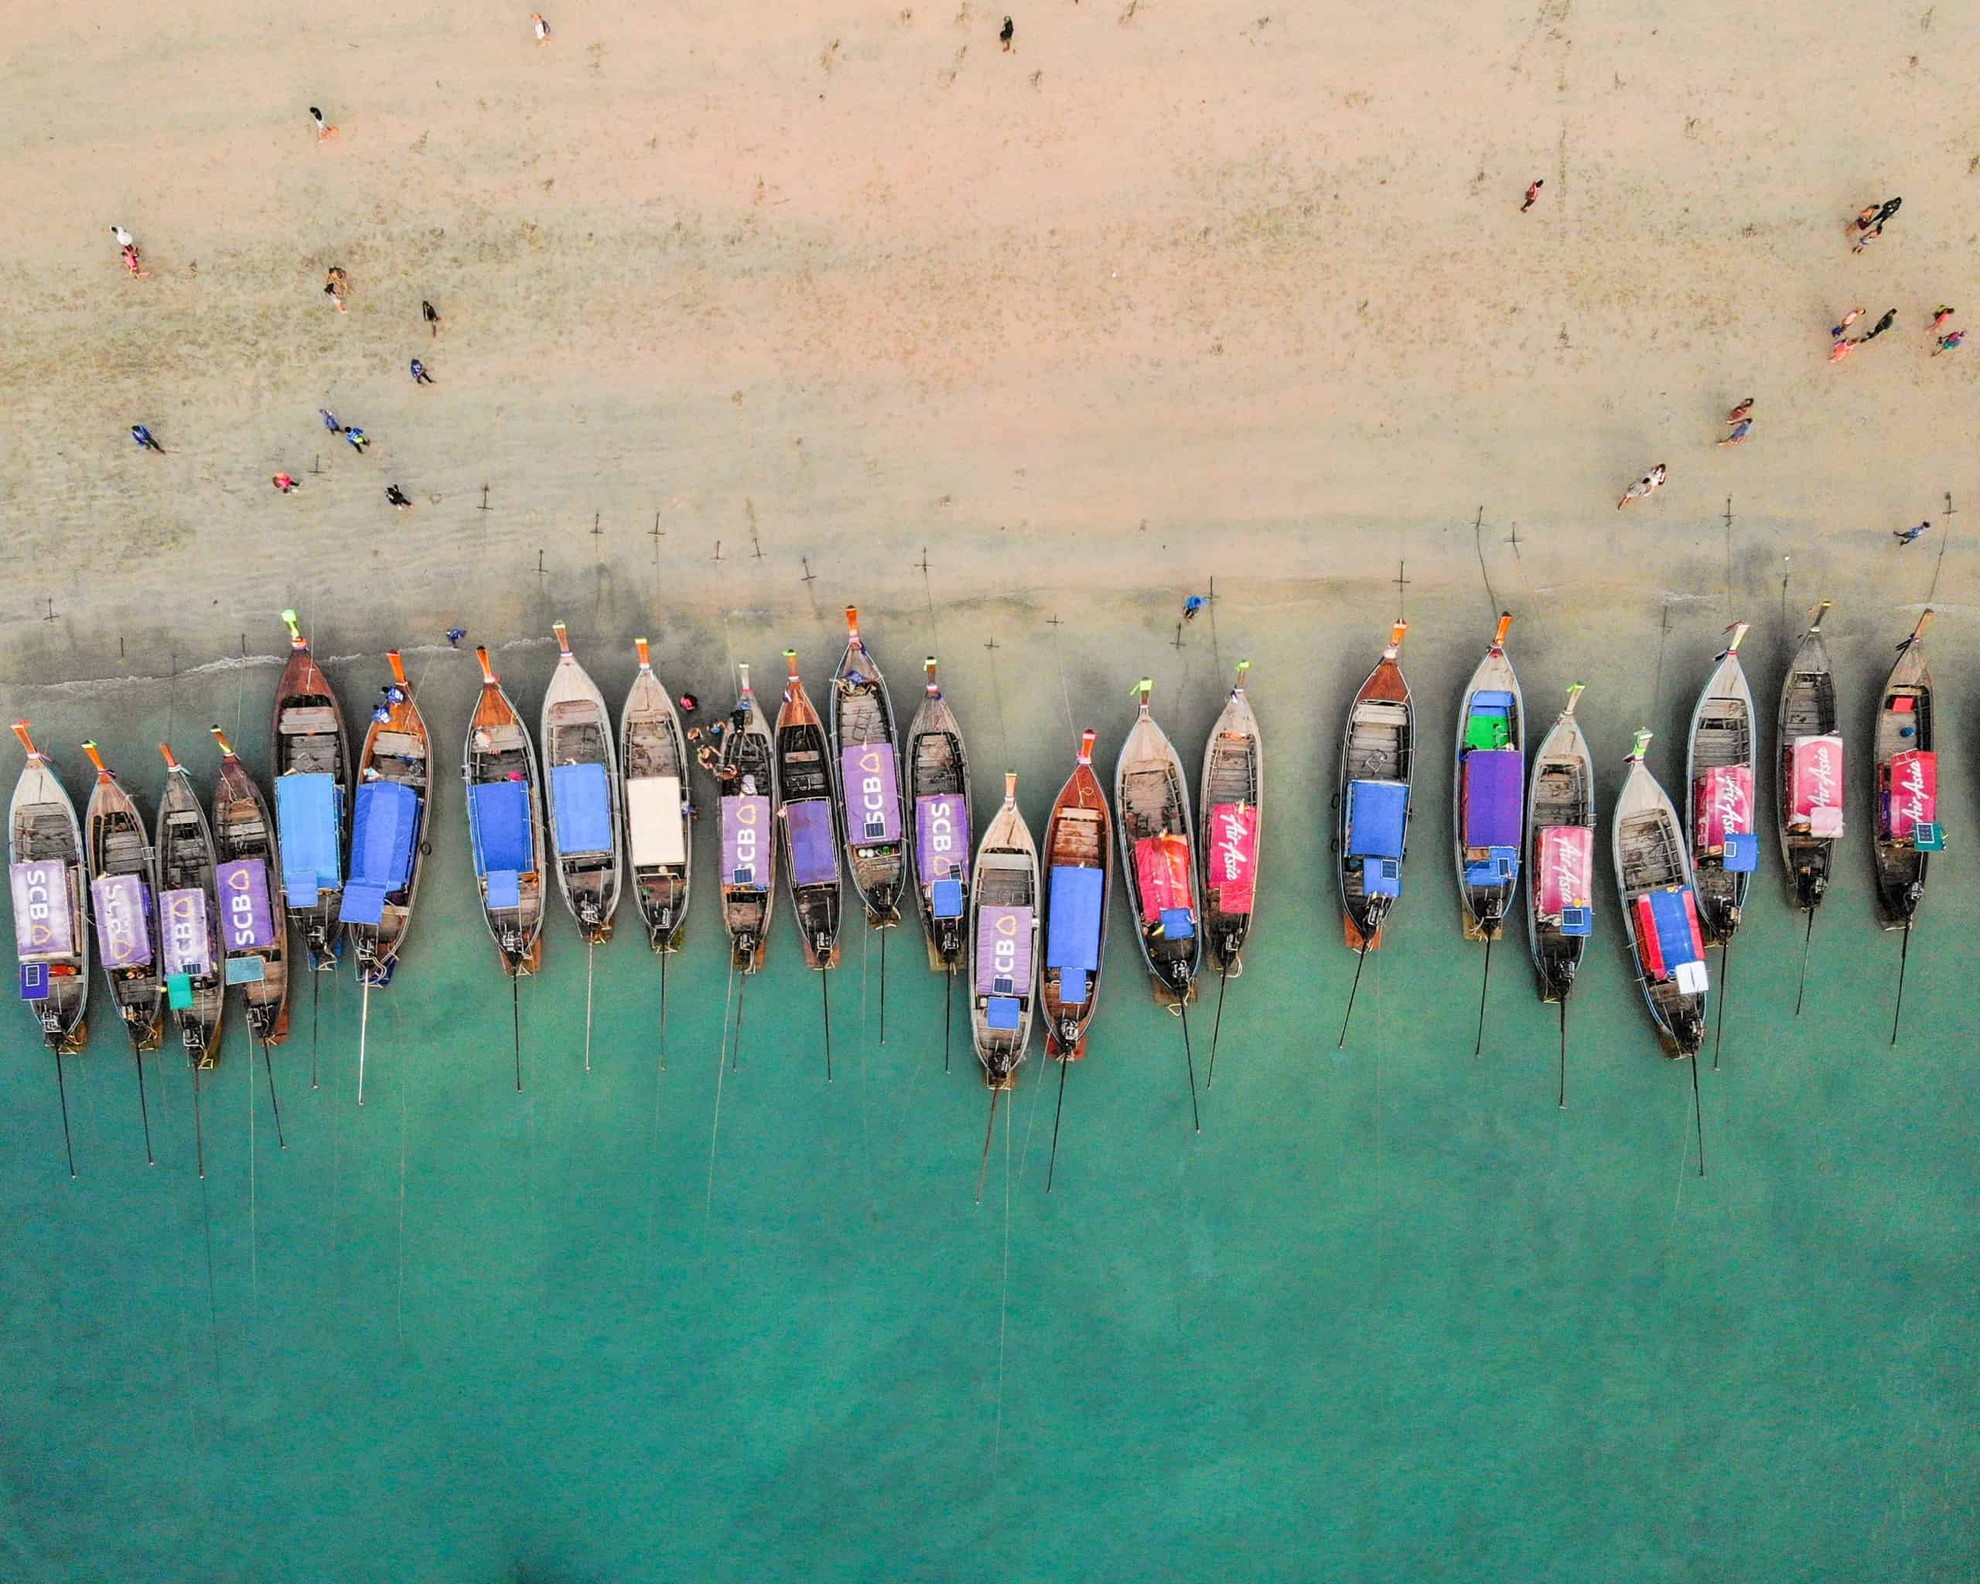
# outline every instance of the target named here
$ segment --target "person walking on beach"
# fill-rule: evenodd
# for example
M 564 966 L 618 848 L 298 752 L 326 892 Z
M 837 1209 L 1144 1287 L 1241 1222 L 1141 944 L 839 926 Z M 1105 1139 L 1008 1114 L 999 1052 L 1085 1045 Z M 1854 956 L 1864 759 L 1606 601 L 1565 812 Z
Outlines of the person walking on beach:
M 413 358 L 410 363 L 410 370 L 411 376 L 416 384 L 430 385 L 435 384 L 422 361 L 417 358 Z
M 1865 309 L 1860 305 L 1849 310 L 1831 330 L 1832 341 L 1841 341 L 1850 327 L 1864 315 Z
M 1852 251 L 1859 253 L 1880 238 L 1883 228 L 1880 222 L 1861 232 L 1853 244 Z
M 284 471 L 275 473 L 272 478 L 272 483 L 277 490 L 285 495 L 293 492 L 300 487 L 299 481 Z
M 1866 206 L 1859 214 L 1854 223 L 1854 228 L 1860 236 L 1881 230 L 1882 225 L 1896 214 L 1902 205 L 1902 197 L 1894 198 Z
M 1952 317 L 1956 310 L 1949 306 L 1942 304 L 1935 308 L 1930 327 L 1933 332 L 1938 332 L 1945 321 Z
M 319 408 L 319 413 L 327 430 L 333 434 L 342 434 L 343 426 L 333 413 L 327 409 Z
M 323 290 L 339 313 L 347 313 L 345 298 L 346 279 L 343 270 L 333 267 L 329 273 Z
M 461 642 L 467 635 L 467 629 L 456 627 L 448 630 L 445 636 L 450 648 L 458 650 Z
M 1930 521 L 1926 520 L 1905 530 L 1893 531 L 1900 547 L 1908 546 L 1927 532 L 1931 526 Z
M 130 433 L 134 442 L 142 449 L 165 455 L 165 448 L 158 443 L 147 427 L 141 424 L 131 426 Z
M 547 45 L 550 41 L 552 34 L 551 26 L 541 13 L 533 13 L 531 18 L 535 39 L 539 46 Z
M 1861 339 L 1865 341 L 1876 338 L 1887 331 L 1893 324 L 1896 316 L 1897 310 L 1893 308 L 1886 311 L 1872 329 Z
M 1752 398 L 1746 398 L 1729 410 L 1725 420 L 1728 425 L 1736 425 L 1744 419 L 1748 418 L 1754 407 L 1756 401 Z
M 1954 329 L 1938 337 L 1937 344 L 1932 355 L 1936 357 L 1942 353 L 1956 350 L 1963 342 L 1964 333 L 1963 329 Z
M 402 512 L 410 508 L 413 503 L 396 484 L 389 484 L 386 488 L 385 493 L 389 502 Z
M 1741 417 L 1732 423 L 1728 435 L 1716 443 L 1722 446 L 1742 444 L 1748 439 L 1753 428 L 1753 420 L 1749 417 Z
M 337 138 L 340 130 L 335 126 L 327 123 L 324 114 L 320 108 L 311 105 L 308 112 L 319 144 Z
M 1523 202 L 1520 209 L 1522 214 L 1530 210 L 1535 204 L 1544 184 L 1544 179 L 1535 179 L 1526 189 Z
M 1003 19 L 999 37 L 1003 52 L 1011 52 L 1013 47 L 1014 27 L 1012 18 L 1007 15 Z
M 1193 621 L 1196 617 L 1206 606 L 1208 602 L 1205 596 L 1197 595 L 1189 595 L 1184 602 L 1182 612 L 1182 619 L 1186 622 Z
M 1841 361 L 1853 353 L 1862 344 L 1864 338 L 1856 337 L 1846 337 L 1835 342 L 1828 360 L 1833 363 Z
M 346 440 L 359 454 L 363 453 L 370 442 L 368 437 L 362 429 L 356 426 L 346 426 L 342 432 Z
M 134 239 L 127 229 L 114 222 L 110 228 L 115 239 L 120 248 L 131 248 L 135 246 Z
M 429 328 L 433 338 L 437 339 L 440 322 L 440 314 L 430 301 L 422 300 L 421 306 L 422 316 Z
M 1667 470 L 1665 465 L 1660 463 L 1630 487 L 1618 503 L 1618 510 L 1635 500 L 1645 498 L 1665 482 Z

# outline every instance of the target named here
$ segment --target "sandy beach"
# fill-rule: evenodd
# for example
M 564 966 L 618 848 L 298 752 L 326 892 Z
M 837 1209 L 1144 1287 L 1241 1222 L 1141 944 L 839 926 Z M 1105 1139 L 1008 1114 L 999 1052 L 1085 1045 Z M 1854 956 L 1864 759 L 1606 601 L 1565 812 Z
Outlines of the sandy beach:
M 1598 605 L 1619 590 L 1777 593 L 1787 555 L 1792 596 L 1957 601 L 1971 559 L 1936 533 L 1895 561 L 1890 529 L 1943 514 L 1974 482 L 1975 351 L 1930 357 L 1933 306 L 1970 306 L 1979 131 L 1958 87 L 1980 23 L 1954 8 L 1884 13 L 1837 49 L 1828 13 L 1734 14 L 1694 1 L 1603 19 L 1561 3 L 1430 19 L 1368 6 L 1279 15 L 1254 6 L 1059 0 L 1014 14 L 1013 50 L 998 48 L 1001 14 L 971 6 L 557 7 L 543 48 L 522 11 L 356 5 L 279 20 L 232 0 L 143 12 L 89 1 L 16 19 L 4 46 L 15 259 L 0 292 L 10 336 L 0 380 L 0 486 L 12 549 L 0 670 L 37 683 L 276 645 L 275 611 L 294 603 L 346 645 L 533 629 L 543 608 L 613 631 L 717 612 L 1139 589 L 1152 624 L 1214 574 L 1224 600 L 1352 593 L 1380 607 L 1398 564 L 1427 587 L 1486 576 L 1525 598 Z M 1832 367 L 1827 327 L 1850 306 L 1899 310 L 1892 332 Z M 1844 230 L 1861 204 L 1898 193 L 1906 203 L 1876 247 L 1852 256 Z M 1757 397 L 1753 442 L 1717 449 L 1726 407 Z M 1619 514 L 1622 487 L 1661 460 L 1670 484 Z M 108 229 L 135 232 L 152 278 L 128 279 Z M 362 458 L 321 427 L 320 406 L 373 436 Z M 330 265 L 350 273 L 347 315 L 321 294 Z M 168 450 L 147 455 L 127 435 L 140 421 Z M 308 105 L 341 129 L 319 145 Z

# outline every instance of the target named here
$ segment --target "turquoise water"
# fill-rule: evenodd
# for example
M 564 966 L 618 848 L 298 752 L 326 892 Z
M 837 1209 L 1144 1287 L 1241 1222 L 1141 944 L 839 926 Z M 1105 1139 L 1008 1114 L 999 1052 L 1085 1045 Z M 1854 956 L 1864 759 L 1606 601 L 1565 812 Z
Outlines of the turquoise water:
M 1698 1178 L 1688 1070 L 1662 1060 L 1627 974 L 1608 880 L 1572 1020 L 1568 1110 L 1556 1109 L 1555 1014 L 1535 1000 L 1521 938 L 1496 952 L 1483 1059 L 1471 1059 L 1482 949 L 1460 942 L 1448 856 L 1448 739 L 1457 693 L 1490 631 L 1482 598 L 1416 605 L 1405 662 L 1423 709 L 1424 755 L 1403 908 L 1363 982 L 1346 1052 L 1334 1049 L 1354 960 L 1341 948 L 1325 829 L 1342 709 L 1385 638 L 1389 611 L 1283 604 L 1170 644 L 1172 617 L 1110 608 L 1082 641 L 1017 606 L 943 612 L 944 676 L 970 739 L 980 818 L 1009 765 L 1036 831 L 1089 722 L 1110 768 L 1142 668 L 1191 771 L 1241 645 L 1267 738 L 1266 883 L 1246 976 L 1230 987 L 1214 1078 L 1193 1135 L 1179 1025 L 1153 1005 L 1119 906 L 1091 1058 L 1070 1075 L 1055 1191 L 1043 1192 L 1056 1076 L 1035 1058 L 996 1131 L 982 1204 L 974 1199 L 988 1102 L 961 1034 L 943 1072 L 941 990 L 911 929 L 890 944 L 881 1043 L 878 942 L 853 934 L 832 990 L 835 1082 L 826 1085 L 818 993 L 784 918 L 747 1006 L 737 1069 L 719 1071 L 726 967 L 709 890 L 666 980 L 630 933 L 596 955 L 593 1065 L 584 1071 L 585 953 L 560 910 L 541 978 L 521 988 L 525 1092 L 513 1090 L 509 994 L 472 904 L 458 779 L 443 776 L 431 865 L 399 982 L 372 1000 L 365 1106 L 354 1105 L 359 997 L 348 974 L 325 986 L 314 1044 L 307 986 L 275 1062 L 286 1151 L 238 1024 L 203 1097 L 207 1178 L 195 1177 L 190 1076 L 176 1059 L 147 1062 L 156 1168 L 145 1167 L 131 1060 L 104 1031 L 67 1071 L 80 1180 L 64 1172 L 53 1072 L 18 1012 L 0 1024 L 1 1345 L 10 1386 L 0 1576 L 26 1580 L 1192 1578 L 1970 1578 L 1975 1553 L 1973 1023 L 1958 992 L 1978 909 L 1961 891 L 1975 803 L 1960 736 L 1947 742 L 1942 795 L 1952 837 L 1912 947 L 1902 1044 L 1887 1047 L 1897 939 L 1874 930 L 1859 755 L 1841 880 L 1814 930 L 1806 1014 L 1792 1018 L 1799 936 L 1770 849 L 1736 953 L 1721 1068 L 1703 1072 L 1708 1176 Z M 1608 803 L 1636 724 L 1661 728 L 1652 767 L 1675 785 L 1683 720 L 1715 646 L 1719 610 L 1650 608 L 1517 626 L 1512 647 L 1537 722 L 1576 678 Z M 83 794 L 74 741 L 92 732 L 152 807 L 165 730 L 205 785 L 209 719 L 234 724 L 261 769 L 273 664 L 93 688 L 10 688 Z M 1836 611 L 1829 624 L 1859 740 L 1906 612 Z M 733 620 L 726 638 L 765 677 L 794 638 L 815 682 L 835 659 L 832 622 Z M 422 703 L 451 764 L 472 688 L 471 657 L 414 656 Z M 872 611 L 864 624 L 908 714 L 928 613 Z M 657 652 L 664 677 L 723 704 L 728 685 L 699 661 L 724 635 L 682 630 Z M 498 656 L 532 719 L 553 654 L 547 640 Z M 616 704 L 632 664 L 570 611 L 581 654 Z M 1955 710 L 1972 649 L 1941 621 L 1934 670 Z M 329 667 L 355 713 L 385 673 L 377 652 Z M 1769 714 L 1784 635 L 1762 625 L 1747 646 Z M 1190 1021 L 1199 1081 L 1207 1071 L 1214 988 Z

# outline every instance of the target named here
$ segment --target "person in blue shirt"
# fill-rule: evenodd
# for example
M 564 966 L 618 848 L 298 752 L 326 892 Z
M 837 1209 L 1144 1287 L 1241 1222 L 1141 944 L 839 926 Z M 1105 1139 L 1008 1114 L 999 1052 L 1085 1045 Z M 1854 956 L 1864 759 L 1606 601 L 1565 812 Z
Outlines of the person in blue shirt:
M 164 454 L 165 449 L 156 440 L 146 426 L 139 424 L 132 426 L 130 432 L 135 443 L 142 449 Z
M 1206 596 L 1192 595 L 1186 598 L 1183 607 L 1182 615 L 1184 621 L 1192 621 L 1206 607 L 1208 602 Z

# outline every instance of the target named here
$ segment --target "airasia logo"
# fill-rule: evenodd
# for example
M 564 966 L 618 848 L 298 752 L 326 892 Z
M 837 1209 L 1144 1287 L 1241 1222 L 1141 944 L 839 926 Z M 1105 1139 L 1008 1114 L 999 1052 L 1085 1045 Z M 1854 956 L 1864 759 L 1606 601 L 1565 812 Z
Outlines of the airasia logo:
M 1552 881 L 1563 897 L 1572 901 L 1585 895 L 1586 874 L 1582 864 L 1583 852 L 1573 844 L 1563 842 L 1557 849 Z
M 1218 818 L 1218 828 L 1213 849 L 1213 859 L 1217 866 L 1219 881 L 1230 881 L 1241 877 L 1247 863 L 1247 856 L 1243 846 L 1249 830 L 1242 805 L 1222 812 Z
M 1723 834 L 1743 833 L 1749 829 L 1749 815 L 1743 786 L 1738 779 L 1730 775 L 1718 777 L 1714 801 L 1714 812 Z
M 1809 777 L 1810 795 L 1809 801 L 1813 806 L 1828 807 L 1837 805 L 1837 772 L 1831 745 L 1827 743 L 1814 744 L 1806 764 Z
M 1910 760 L 1903 768 L 1901 781 L 1896 789 L 1898 796 L 1898 812 L 1906 819 L 1915 824 L 1928 822 L 1932 810 L 1922 764 L 1919 760 Z

